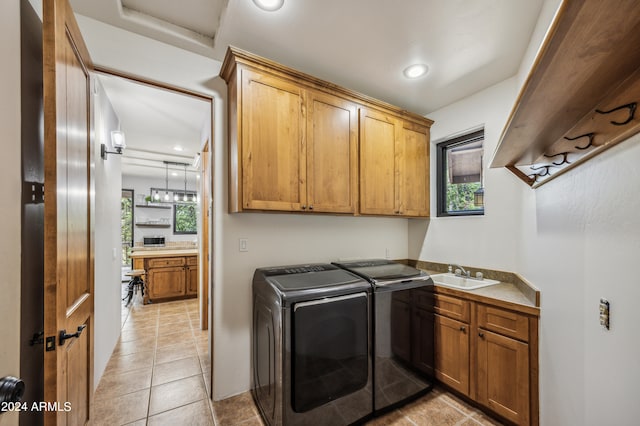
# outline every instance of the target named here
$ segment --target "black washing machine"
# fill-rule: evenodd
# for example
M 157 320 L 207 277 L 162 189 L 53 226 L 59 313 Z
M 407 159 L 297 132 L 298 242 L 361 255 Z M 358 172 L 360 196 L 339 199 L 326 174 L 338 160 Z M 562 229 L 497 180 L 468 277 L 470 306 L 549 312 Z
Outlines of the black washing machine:
M 335 264 L 368 280 L 373 285 L 373 329 L 374 413 L 376 414 L 390 410 L 431 390 L 434 383 L 434 334 L 433 299 L 430 295 L 434 284 L 429 275 L 413 267 L 385 259 L 374 259 L 349 262 L 336 262 Z
M 335 426 L 352 424 L 369 417 L 373 413 L 371 339 L 371 284 L 359 276 L 330 264 L 309 264 L 256 269 L 253 280 L 252 375 L 252 394 L 263 418 L 268 425 L 326 425 Z

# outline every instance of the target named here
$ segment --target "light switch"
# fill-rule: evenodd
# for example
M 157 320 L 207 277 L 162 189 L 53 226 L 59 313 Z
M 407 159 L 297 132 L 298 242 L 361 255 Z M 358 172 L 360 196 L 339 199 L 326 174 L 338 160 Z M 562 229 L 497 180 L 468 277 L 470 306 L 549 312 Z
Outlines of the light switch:
M 609 330 L 610 326 L 610 320 L 609 322 L 610 314 L 610 304 L 608 300 L 601 298 L 600 300 L 599 311 L 600 325 L 604 327 L 605 329 Z
M 242 252 L 247 252 L 249 251 L 248 246 L 248 238 L 239 238 L 239 251 Z

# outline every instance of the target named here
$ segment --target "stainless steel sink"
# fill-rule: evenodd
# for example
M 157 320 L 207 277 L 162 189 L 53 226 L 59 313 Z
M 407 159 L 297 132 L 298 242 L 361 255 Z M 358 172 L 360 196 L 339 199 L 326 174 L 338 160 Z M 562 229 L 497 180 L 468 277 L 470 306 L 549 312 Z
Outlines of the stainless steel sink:
M 500 283 L 499 281 L 488 279 L 478 279 L 470 277 L 464 277 L 455 275 L 451 273 L 443 273 L 439 274 L 431 275 L 431 277 L 436 284 L 459 289 L 470 290 L 494 285 Z

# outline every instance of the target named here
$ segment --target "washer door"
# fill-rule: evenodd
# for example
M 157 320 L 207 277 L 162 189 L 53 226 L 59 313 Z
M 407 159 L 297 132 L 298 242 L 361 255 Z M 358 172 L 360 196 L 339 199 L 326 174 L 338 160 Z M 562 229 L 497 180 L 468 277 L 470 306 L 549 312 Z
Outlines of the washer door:
M 292 318 L 292 407 L 295 412 L 302 413 L 354 392 L 366 386 L 368 382 L 369 362 L 369 312 L 368 293 L 363 292 L 353 294 L 294 304 Z

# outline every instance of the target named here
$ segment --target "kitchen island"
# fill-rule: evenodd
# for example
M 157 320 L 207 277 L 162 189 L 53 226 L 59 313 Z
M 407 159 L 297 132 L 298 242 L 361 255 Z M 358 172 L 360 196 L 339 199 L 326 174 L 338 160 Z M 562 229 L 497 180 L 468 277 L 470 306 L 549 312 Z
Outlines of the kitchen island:
M 198 248 L 168 248 L 134 249 L 131 254 L 134 269 L 144 269 L 146 273 L 145 278 L 146 290 L 144 297 L 144 304 L 197 297 L 199 276 L 198 269 Z

